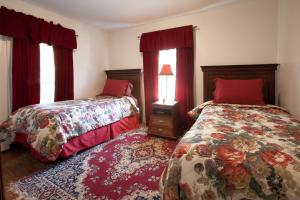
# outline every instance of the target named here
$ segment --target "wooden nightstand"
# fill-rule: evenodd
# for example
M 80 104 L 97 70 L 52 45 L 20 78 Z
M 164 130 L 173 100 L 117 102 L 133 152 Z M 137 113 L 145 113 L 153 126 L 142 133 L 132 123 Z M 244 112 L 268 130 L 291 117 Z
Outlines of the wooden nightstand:
M 182 131 L 182 126 L 180 125 L 179 114 L 179 104 L 177 101 L 170 103 L 165 103 L 158 101 L 152 104 L 152 111 L 149 125 L 148 134 L 153 135 L 170 138 L 175 139 L 176 139 L 181 135 Z

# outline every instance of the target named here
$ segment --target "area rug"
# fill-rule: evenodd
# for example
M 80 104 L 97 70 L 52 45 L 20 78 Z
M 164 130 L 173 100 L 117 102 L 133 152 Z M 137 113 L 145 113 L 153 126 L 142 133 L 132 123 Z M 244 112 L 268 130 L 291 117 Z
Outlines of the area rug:
M 46 170 L 37 173 L 11 184 L 10 190 L 17 194 L 20 199 L 108 199 L 150 199 L 154 200 L 159 199 L 158 185 L 160 176 L 166 165 L 177 143 L 171 140 L 148 136 L 145 129 L 140 129 L 124 134 L 115 139 L 85 151 Z

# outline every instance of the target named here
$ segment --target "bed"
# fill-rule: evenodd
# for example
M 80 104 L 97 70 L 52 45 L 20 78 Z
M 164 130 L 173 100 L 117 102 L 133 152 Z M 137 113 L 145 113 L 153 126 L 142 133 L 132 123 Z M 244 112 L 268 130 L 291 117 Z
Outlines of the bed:
M 159 184 L 161 199 L 200 199 L 204 200 L 227 199 L 237 200 L 270 199 L 299 199 L 300 195 L 300 121 L 294 118 L 284 109 L 275 105 L 275 71 L 278 64 L 268 64 L 266 65 L 207 66 L 202 67 L 204 74 L 204 97 L 205 103 L 198 106 L 188 113 L 197 120 L 189 131 L 182 138 L 174 151 L 167 167 L 162 174 Z M 218 103 L 212 102 L 216 78 L 233 79 L 263 79 L 263 95 L 266 105 L 249 105 Z
M 8 135 L 12 142 L 18 142 L 31 149 L 32 155 L 41 161 L 45 162 L 54 161 L 61 157 L 67 157 L 78 152 L 114 138 L 123 133 L 139 127 L 141 112 L 139 108 L 141 103 L 141 86 L 140 82 L 141 74 L 141 69 L 130 69 L 126 70 L 106 70 L 107 80 L 126 80 L 133 85 L 131 92 L 131 96 L 123 96 L 115 97 L 103 95 L 98 95 L 94 98 L 57 102 L 45 105 L 39 104 L 21 108 L 10 116 L 9 119 L 1 124 L 1 131 Z

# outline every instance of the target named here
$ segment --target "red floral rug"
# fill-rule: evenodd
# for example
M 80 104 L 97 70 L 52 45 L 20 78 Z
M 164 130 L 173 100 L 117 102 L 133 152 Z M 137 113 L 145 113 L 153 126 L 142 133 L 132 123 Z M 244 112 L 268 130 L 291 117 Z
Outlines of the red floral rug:
M 51 168 L 20 180 L 12 184 L 10 189 L 22 198 L 39 199 L 154 199 L 159 199 L 158 184 L 160 176 L 168 161 L 171 154 L 176 146 L 177 142 L 150 136 L 147 135 L 145 130 L 140 129 L 135 131 L 127 133 L 109 142 L 94 147 L 58 164 Z

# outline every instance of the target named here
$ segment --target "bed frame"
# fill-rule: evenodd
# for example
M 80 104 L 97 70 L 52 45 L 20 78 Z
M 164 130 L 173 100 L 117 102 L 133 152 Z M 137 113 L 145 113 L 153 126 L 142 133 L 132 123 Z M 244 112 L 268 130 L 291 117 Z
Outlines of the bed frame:
M 134 85 L 133 86 L 132 94 L 138 101 L 139 106 L 140 110 L 140 123 L 142 120 L 142 115 L 143 117 L 142 109 L 142 105 L 141 86 L 141 78 L 142 70 L 140 69 L 126 69 L 122 70 L 106 70 L 105 72 L 107 76 L 107 78 L 111 79 L 122 80 L 127 80 Z
M 264 84 L 263 91 L 265 103 L 270 104 L 275 104 L 275 72 L 277 68 L 278 64 L 257 64 L 253 65 L 225 65 L 205 66 L 201 66 L 203 73 L 203 95 L 204 101 L 208 101 L 213 99 L 213 92 L 215 89 L 215 78 L 234 79 L 264 79 Z
M 4 200 L 4 190 L 3 183 L 2 168 L 2 156 L 0 152 L 0 200 Z

